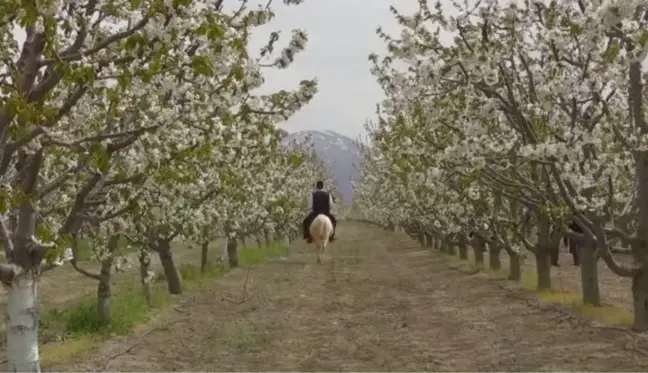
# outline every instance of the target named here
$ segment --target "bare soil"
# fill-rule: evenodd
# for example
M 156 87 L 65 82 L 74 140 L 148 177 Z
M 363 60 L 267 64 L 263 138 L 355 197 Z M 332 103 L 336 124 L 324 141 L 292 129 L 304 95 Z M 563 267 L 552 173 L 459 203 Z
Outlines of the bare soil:
M 642 347 L 646 342 L 622 329 L 597 325 L 554 307 L 542 304 L 520 291 L 506 288 L 504 282 L 480 273 L 469 275 L 449 267 L 441 254 L 420 248 L 413 240 L 360 223 L 342 222 L 339 228 L 339 240 L 329 247 L 324 265 L 315 264 L 314 248 L 299 244 L 289 259 L 274 261 L 265 265 L 235 270 L 203 293 L 186 296 L 169 316 L 166 325 L 150 326 L 128 336 L 111 339 L 91 354 L 63 366 L 44 368 L 59 371 L 648 371 L 648 359 Z

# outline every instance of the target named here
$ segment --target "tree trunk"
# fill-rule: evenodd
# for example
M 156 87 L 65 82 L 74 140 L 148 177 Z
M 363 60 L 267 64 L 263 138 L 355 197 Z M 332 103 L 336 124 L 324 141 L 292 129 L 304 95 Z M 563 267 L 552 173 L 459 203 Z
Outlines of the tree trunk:
M 227 242 L 227 252 L 229 264 L 230 268 L 235 268 L 239 266 L 238 248 L 237 243 L 235 238 L 230 238 Z
M 200 265 L 201 275 L 206 273 L 209 261 L 209 252 L 210 234 L 210 230 L 208 226 L 204 226 L 202 230 L 202 237 L 203 241 L 201 244 L 201 254 Z
M 550 225 L 549 218 L 541 214 L 540 213 L 538 224 L 537 242 L 534 254 L 536 261 L 537 287 L 538 291 L 550 290 L 552 286 L 551 281 L 551 255 L 552 249 L 550 239 Z
M 103 326 L 108 326 L 111 322 L 111 295 L 112 297 L 111 285 L 112 269 L 114 261 L 114 256 L 119 244 L 120 235 L 110 235 L 107 246 L 109 253 L 101 262 L 97 292 L 98 309 L 100 321 Z
M 489 268 L 492 270 L 499 270 L 502 268 L 501 255 L 501 250 L 500 246 L 494 243 L 490 244 L 489 245 Z
M 264 230 L 264 237 L 266 246 L 270 246 L 272 243 L 272 237 L 271 233 L 267 230 Z
M 37 278 L 33 272 L 25 272 L 14 276 L 7 296 L 6 315 L 5 319 L 6 327 L 6 346 L 7 372 L 40 372 L 38 339 Z
M 457 255 L 457 245 L 452 240 L 448 239 L 448 240 L 441 241 L 440 244 L 441 247 L 445 247 L 447 249 L 445 249 L 448 255 L 455 256 Z
M 506 250 L 509 257 L 509 274 L 508 279 L 514 281 L 520 281 L 522 272 L 521 267 L 521 258 L 520 254 L 512 250 Z
M 633 278 L 632 284 L 633 302 L 634 320 L 632 329 L 638 332 L 644 332 L 648 331 L 648 272 L 642 270 L 637 276 Z
M 425 234 L 425 239 L 426 247 L 429 248 L 434 248 L 434 240 L 432 236 L 430 234 L 426 233 Z
M 540 249 L 534 254 L 536 261 L 537 285 L 537 291 L 551 290 L 551 265 L 550 254 L 548 250 L 544 249 Z
M 154 279 L 150 276 L 149 271 L 151 262 L 150 259 L 150 252 L 146 249 L 140 249 L 139 261 L 140 263 L 140 280 L 142 287 L 143 296 L 149 305 L 151 304 L 151 284 Z
M 261 236 L 259 235 L 257 235 L 256 238 L 257 247 L 261 248 L 263 246 L 262 243 Z
M 581 242 L 579 251 L 580 255 L 580 267 L 581 279 L 583 302 L 590 305 L 599 306 L 601 305 L 600 293 L 598 277 L 598 271 L 597 260 L 595 254 L 595 248 L 590 244 L 582 244 Z
M 160 240 L 157 247 L 156 252 L 157 252 L 167 281 L 169 294 L 181 294 L 183 290 L 183 285 L 181 277 L 173 258 L 173 257 L 169 240 Z
M 200 266 L 202 275 L 203 274 L 205 274 L 207 269 L 208 263 L 209 244 L 209 240 L 205 239 L 202 244 L 201 247 L 201 264 Z
M 472 242 L 473 250 L 474 254 L 475 262 L 478 266 L 483 266 L 484 264 L 484 252 L 486 251 L 485 242 L 482 237 L 478 236 L 480 235 L 475 235 L 475 236 Z
M 468 260 L 468 246 L 466 241 L 462 238 L 460 238 L 458 242 L 459 256 L 460 260 Z
M 418 232 L 417 236 L 417 240 L 422 248 L 426 246 L 425 240 L 425 236 L 422 232 Z

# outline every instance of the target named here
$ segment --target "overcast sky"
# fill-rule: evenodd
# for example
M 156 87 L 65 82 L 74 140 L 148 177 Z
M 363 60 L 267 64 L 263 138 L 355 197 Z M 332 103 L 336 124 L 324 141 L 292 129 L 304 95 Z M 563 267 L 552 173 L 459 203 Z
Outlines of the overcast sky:
M 260 92 L 267 93 L 285 89 L 291 90 L 297 87 L 300 80 L 318 78 L 320 91 L 311 102 L 287 121 L 279 126 L 291 132 L 306 130 L 332 130 L 355 139 L 363 131 L 365 120 L 375 117 L 375 106 L 383 97 L 382 91 L 369 71 L 368 55 L 373 52 L 381 54 L 385 53 L 385 45 L 374 32 L 380 26 L 391 35 L 398 36 L 401 30 L 388 7 L 398 2 L 397 9 L 409 15 L 418 8 L 417 0 L 306 0 L 300 5 L 285 6 L 281 0 L 274 0 L 272 6 L 276 16 L 270 23 L 255 29 L 250 46 L 252 55 L 256 55 L 262 46 L 266 45 L 271 31 L 281 31 L 281 38 L 278 46 L 284 47 L 290 41 L 292 29 L 302 29 L 307 32 L 309 40 L 305 50 L 298 54 L 294 62 L 286 70 L 266 69 L 266 83 Z M 269 0 L 249 0 L 250 8 L 266 4 Z M 21 44 L 24 40 L 24 31 L 16 28 L 14 35 Z M 239 1 L 225 1 L 226 8 L 237 6 Z
M 304 79 L 319 78 L 319 92 L 309 104 L 280 126 L 291 132 L 306 130 L 332 130 L 355 139 L 363 130 L 365 119 L 374 117 L 376 103 L 383 98 L 382 91 L 369 71 L 368 55 L 373 52 L 381 54 L 385 51 L 385 46 L 375 33 L 377 27 L 381 26 L 392 35 L 399 36 L 399 27 L 388 7 L 398 2 L 397 9 L 408 14 L 417 9 L 417 0 L 308 0 L 297 6 L 286 6 L 279 0 L 274 0 L 273 7 L 276 16 L 272 22 L 256 29 L 252 41 L 252 51 L 257 51 L 267 42 L 269 33 L 276 30 L 282 30 L 281 46 L 289 42 L 292 29 L 299 28 L 307 31 L 309 40 L 305 51 L 297 55 L 295 61 L 288 69 L 267 71 L 264 91 L 269 92 L 297 87 L 299 81 Z

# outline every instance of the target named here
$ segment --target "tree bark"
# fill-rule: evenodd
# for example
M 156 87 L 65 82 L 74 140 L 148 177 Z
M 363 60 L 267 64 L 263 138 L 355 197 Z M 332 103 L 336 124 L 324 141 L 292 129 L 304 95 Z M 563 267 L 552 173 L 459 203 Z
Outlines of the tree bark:
M 458 243 L 459 258 L 462 260 L 468 260 L 469 257 L 468 252 L 468 246 L 465 237 L 463 237 L 463 236 L 459 238 Z
M 636 170 L 637 205 L 639 210 L 637 218 L 636 243 L 631 245 L 636 263 L 644 263 L 644 268 L 633 278 L 632 285 L 634 318 L 633 329 L 641 332 L 648 331 L 648 272 L 645 267 L 645 259 L 648 255 L 648 151 L 637 151 L 635 158 Z M 648 134 L 648 128 L 643 107 L 643 80 L 640 62 L 632 62 L 630 78 L 634 116 L 637 125 L 644 135 Z
M 439 244 L 440 247 L 445 247 L 447 251 L 447 255 L 448 254 L 452 256 L 456 256 L 457 254 L 457 246 L 453 240 L 448 239 L 441 241 Z
M 154 279 L 149 277 L 149 271 L 151 262 L 150 257 L 150 253 L 148 249 L 142 248 L 140 251 L 139 259 L 140 265 L 140 280 L 142 287 L 142 292 L 145 299 L 150 306 L 151 303 L 151 284 Z
M 209 241 L 210 240 L 206 239 L 202 242 L 201 247 L 201 264 L 200 266 L 202 275 L 203 274 L 205 274 L 207 269 L 208 263 L 209 243 Z
M 238 246 L 235 238 L 229 238 L 227 242 L 227 247 L 226 245 L 228 258 L 230 268 L 235 268 L 239 266 Z
M 520 281 L 522 272 L 521 267 L 521 258 L 520 254 L 511 250 L 510 251 L 506 250 L 509 256 L 509 274 L 508 279 L 514 281 Z
M 538 291 L 550 290 L 552 286 L 551 281 L 551 259 L 550 226 L 549 218 L 541 214 L 539 214 L 537 241 L 534 254 L 536 261 L 537 287 Z
M 426 233 L 425 234 L 425 239 L 426 247 L 429 248 L 434 249 L 434 241 L 433 237 L 430 234 Z
M 601 305 L 601 301 L 598 277 L 598 271 L 597 260 L 595 254 L 596 248 L 591 245 L 581 243 L 579 252 L 580 260 L 580 267 L 581 279 L 583 302 L 590 305 L 599 306 Z
M 550 290 L 552 285 L 551 282 L 551 268 L 550 253 L 545 250 L 539 250 L 536 254 L 535 252 L 537 279 L 537 290 L 539 291 Z
M 270 246 L 272 243 L 272 235 L 268 230 L 264 230 L 264 237 L 266 246 Z
M 648 273 L 645 271 L 641 271 L 639 275 L 633 278 L 632 284 L 633 304 L 634 317 L 633 330 L 640 332 L 644 332 L 648 331 Z
M 5 320 L 6 326 L 6 348 L 7 372 L 40 372 L 38 341 L 38 324 L 37 291 L 38 279 L 35 273 L 27 271 L 20 273 L 13 278 L 7 297 L 6 314 Z
M 205 226 L 202 231 L 203 238 L 202 236 L 203 241 L 201 244 L 201 257 L 200 264 L 201 274 L 205 274 L 208 266 L 209 256 L 208 258 L 209 252 L 210 232 L 209 227 Z
M 170 241 L 166 240 L 159 240 L 156 251 L 157 252 L 167 281 L 169 294 L 181 294 L 183 290 L 183 285 L 181 277 L 173 258 Z
M 476 234 L 475 235 L 472 241 L 473 250 L 474 254 L 475 262 L 478 266 L 483 266 L 484 264 L 484 253 L 486 250 L 485 243 L 484 239 L 480 236 Z
M 98 311 L 101 324 L 105 326 L 109 325 L 112 321 L 111 314 L 111 302 L 112 292 L 111 285 L 112 269 L 114 262 L 114 255 L 118 247 L 120 235 L 111 235 L 108 240 L 107 249 L 109 253 L 101 262 L 97 292 Z
M 489 268 L 492 270 L 499 270 L 502 268 L 501 255 L 501 250 L 500 246 L 494 243 L 488 244 L 489 248 Z

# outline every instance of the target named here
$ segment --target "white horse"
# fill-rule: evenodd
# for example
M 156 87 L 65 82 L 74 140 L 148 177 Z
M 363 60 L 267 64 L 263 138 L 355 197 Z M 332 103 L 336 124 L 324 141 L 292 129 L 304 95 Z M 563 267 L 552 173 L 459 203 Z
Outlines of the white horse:
M 317 253 L 317 263 L 322 265 L 322 258 L 330 237 L 333 232 L 333 225 L 329 217 L 323 214 L 318 214 L 315 218 L 310 225 L 309 230 L 311 236 L 316 247 Z

